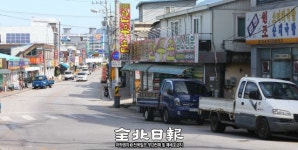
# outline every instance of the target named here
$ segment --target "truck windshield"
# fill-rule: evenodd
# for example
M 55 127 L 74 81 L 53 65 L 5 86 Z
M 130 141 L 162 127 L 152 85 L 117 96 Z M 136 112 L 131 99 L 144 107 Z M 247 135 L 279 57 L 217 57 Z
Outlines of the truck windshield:
M 293 100 L 298 100 L 298 89 L 296 85 L 287 83 L 275 82 L 260 82 L 259 84 L 261 89 L 263 93 L 266 98 L 282 99 Z
M 178 81 L 174 83 L 175 88 L 175 92 L 178 94 L 193 95 L 197 95 L 206 96 L 207 94 L 207 90 L 204 84 L 201 84 L 197 82 L 189 81 Z
M 43 77 L 42 76 L 38 76 L 34 78 L 36 79 L 35 80 L 39 81 L 43 80 Z

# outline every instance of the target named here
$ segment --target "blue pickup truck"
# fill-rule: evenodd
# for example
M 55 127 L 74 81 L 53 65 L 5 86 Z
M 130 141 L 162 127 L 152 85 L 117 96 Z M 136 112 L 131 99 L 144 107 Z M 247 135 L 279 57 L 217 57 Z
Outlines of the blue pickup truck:
M 52 88 L 51 87 L 53 86 L 54 82 L 54 80 L 50 80 L 44 75 L 37 75 L 39 76 L 35 76 L 33 81 L 32 82 L 32 86 L 34 89 L 39 88 L 39 87 L 44 89 L 48 87 Z
M 203 117 L 198 115 L 198 105 L 200 96 L 208 96 L 208 92 L 205 84 L 197 80 L 191 79 L 164 79 L 161 84 L 159 92 L 140 92 L 137 98 L 137 104 L 140 108 L 140 112 L 143 113 L 144 119 L 147 121 L 153 121 L 155 117 L 161 117 L 164 123 L 170 123 L 181 120 L 185 119 L 189 119 L 196 120 L 198 124 L 203 124 Z

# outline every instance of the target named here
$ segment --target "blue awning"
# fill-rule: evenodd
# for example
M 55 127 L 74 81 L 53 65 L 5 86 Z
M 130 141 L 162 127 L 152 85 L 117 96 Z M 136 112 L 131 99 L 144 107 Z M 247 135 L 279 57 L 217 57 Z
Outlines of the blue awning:
M 60 63 L 61 66 L 67 69 L 68 67 L 69 69 L 69 64 L 67 63 Z

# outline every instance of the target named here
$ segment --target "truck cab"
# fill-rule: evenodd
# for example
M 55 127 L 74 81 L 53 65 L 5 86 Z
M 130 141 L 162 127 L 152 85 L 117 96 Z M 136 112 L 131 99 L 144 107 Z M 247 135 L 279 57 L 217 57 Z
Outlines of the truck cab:
M 271 132 L 279 132 L 298 131 L 298 88 L 294 83 L 287 81 L 275 79 L 259 78 L 250 78 L 246 77 L 241 80 L 239 84 L 238 91 L 235 96 L 235 122 L 236 126 L 244 127 L 250 130 L 258 131 L 258 135 L 264 138 L 267 138 Z M 266 129 L 266 132 L 260 133 L 259 128 Z

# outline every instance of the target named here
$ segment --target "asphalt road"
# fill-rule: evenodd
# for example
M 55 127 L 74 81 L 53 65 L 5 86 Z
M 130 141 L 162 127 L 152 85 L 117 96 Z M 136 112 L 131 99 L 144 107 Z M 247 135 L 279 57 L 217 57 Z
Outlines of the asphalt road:
M 284 149 L 297 149 L 297 139 L 279 137 L 275 137 L 269 141 L 263 141 L 252 135 L 247 134 L 245 130 L 236 130 L 228 128 L 226 133 L 221 134 L 217 134 L 210 132 L 208 121 L 204 126 L 199 126 L 191 122 L 183 122 L 175 124 L 164 124 L 157 118 L 155 121 L 149 122 L 144 121 L 142 115 L 135 110 L 123 108 L 112 108 L 114 102 L 102 96 L 102 89 L 103 84 L 100 83 L 100 71 L 98 70 L 91 74 L 87 82 L 77 82 L 72 80 L 55 83 L 53 88 L 29 90 L 21 93 L 15 94 L 2 98 L 2 112 L 0 115 L 0 149 L 19 150 L 75 150 L 98 149 L 116 149 L 115 142 L 122 140 L 125 142 L 140 142 L 139 144 L 150 142 L 152 144 L 162 144 L 159 142 L 178 142 L 182 143 L 183 149 L 203 149 L 210 150 L 225 149 L 250 150 L 261 149 L 265 150 Z M 120 137 L 119 133 L 127 133 L 127 141 L 124 134 Z M 118 143 L 118 146 L 126 146 Z M 178 145 L 167 145 L 172 147 Z

